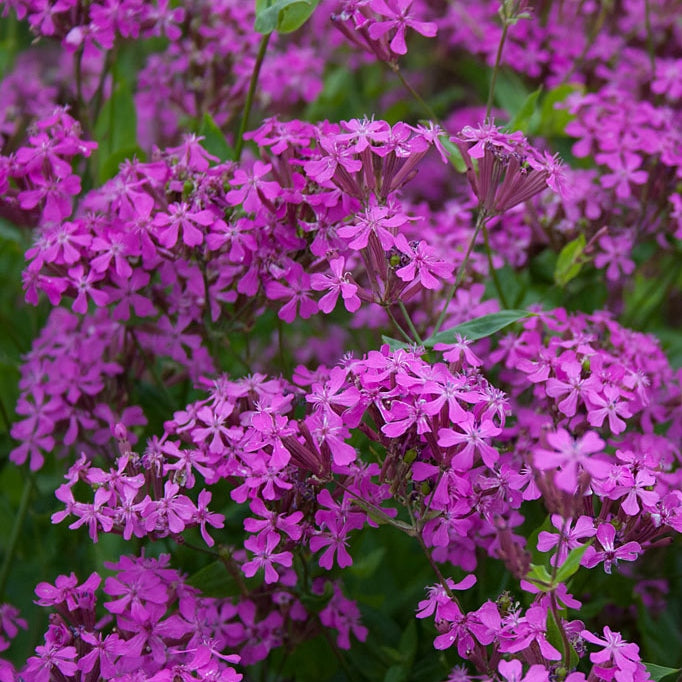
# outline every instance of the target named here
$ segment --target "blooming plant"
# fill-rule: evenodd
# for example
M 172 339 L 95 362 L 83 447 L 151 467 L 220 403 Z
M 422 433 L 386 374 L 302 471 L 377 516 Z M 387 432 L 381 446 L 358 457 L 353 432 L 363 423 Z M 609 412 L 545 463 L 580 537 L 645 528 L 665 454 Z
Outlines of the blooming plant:
M 0 669 L 1 681 L 386 680 L 525 682 L 671 681 L 682 672 L 680 537 L 682 528 L 682 338 L 675 327 L 682 289 L 682 136 L 682 30 L 673 0 L 613 3 L 431 0 L 90 0 L 5 0 L 0 21 L 0 258 L 1 506 Z

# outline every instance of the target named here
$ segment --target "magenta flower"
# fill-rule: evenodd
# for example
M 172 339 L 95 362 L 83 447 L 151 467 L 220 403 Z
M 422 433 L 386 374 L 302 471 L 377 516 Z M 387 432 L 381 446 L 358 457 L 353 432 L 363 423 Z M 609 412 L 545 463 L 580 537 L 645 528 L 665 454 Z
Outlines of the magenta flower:
M 159 213 L 155 216 L 152 224 L 157 228 L 157 236 L 159 243 L 167 248 L 171 248 L 175 246 L 178 240 L 180 229 L 182 229 L 182 240 L 185 245 L 191 247 L 203 244 L 205 229 L 217 222 L 216 218 L 210 210 L 193 211 L 187 202 L 169 204 L 168 213 Z
M 266 296 L 272 300 L 285 301 L 278 311 L 278 317 L 288 323 L 292 323 L 298 314 L 303 319 L 307 319 L 317 312 L 319 306 L 310 296 L 311 288 L 309 276 L 298 263 L 293 263 L 286 279 L 268 282 L 265 287 Z
M 552 525 L 559 530 L 559 534 L 543 531 L 538 536 L 537 549 L 542 552 L 548 552 L 554 547 L 558 547 L 557 552 L 551 557 L 551 565 L 562 565 L 570 551 L 581 545 L 580 540 L 594 536 L 596 532 L 593 518 L 586 516 L 580 516 L 573 525 L 571 519 L 563 519 L 559 514 L 552 514 L 551 519 Z
M 252 552 L 255 556 L 249 561 L 245 562 L 242 566 L 242 570 L 247 577 L 253 577 L 259 569 L 263 568 L 265 573 L 265 582 L 268 584 L 279 581 L 279 575 L 273 564 L 278 564 L 285 567 L 291 567 L 293 559 L 292 553 L 288 551 L 278 552 L 273 551 L 280 541 L 280 536 L 276 533 L 270 532 L 268 533 L 261 533 L 256 536 L 248 538 L 244 543 L 244 547 Z
M 533 606 L 527 610 L 526 615 L 517 620 L 505 633 L 503 641 L 499 649 L 506 653 L 516 653 L 524 650 L 535 641 L 539 647 L 540 651 L 545 658 L 551 661 L 561 660 L 562 656 L 560 652 L 548 642 L 546 634 L 547 624 L 547 610 L 539 606 Z
M 76 675 L 79 667 L 75 661 L 77 657 L 77 652 L 75 646 L 39 645 L 35 650 L 37 655 L 28 658 L 25 674 L 30 675 L 30 679 L 36 682 L 50 682 L 54 677 L 56 673 L 53 669 L 56 669 L 60 675 L 66 678 Z
M 239 168 L 235 172 L 234 177 L 230 184 L 237 189 L 233 189 L 227 193 L 226 199 L 233 206 L 241 204 L 246 212 L 253 213 L 259 212 L 267 202 L 271 204 L 278 197 L 281 191 L 280 186 L 277 182 L 262 180 L 271 171 L 272 166 L 257 160 L 249 172 Z
M 588 421 L 592 426 L 601 427 L 606 417 L 608 417 L 609 427 L 614 434 L 622 433 L 626 427 L 626 422 L 621 418 L 628 418 L 633 416 L 628 404 L 623 398 L 621 390 L 617 387 L 613 385 L 607 385 L 603 387 L 602 394 L 594 393 L 590 393 L 586 400 L 589 410 L 588 417 Z
M 379 14 L 387 18 L 387 20 L 369 24 L 369 35 L 374 41 L 389 31 L 396 30 L 390 42 L 390 48 L 395 54 L 402 55 L 406 54 L 405 32 L 408 27 L 427 37 L 435 37 L 437 30 L 437 24 L 430 22 L 424 22 L 414 19 L 410 11 L 413 0 L 371 0 L 370 7 Z
M 629 275 L 635 270 L 635 263 L 630 257 L 633 244 L 632 238 L 626 234 L 614 236 L 605 235 L 599 239 L 598 244 L 601 251 L 596 256 L 594 261 L 596 268 L 603 268 L 608 265 L 606 276 L 611 281 L 618 281 L 624 275 Z
M 215 528 L 220 529 L 224 527 L 224 523 L 225 517 L 221 514 L 208 511 L 208 505 L 211 500 L 213 494 L 209 491 L 204 489 L 200 491 L 197 503 L 196 511 L 191 521 L 199 525 L 202 537 L 208 546 L 211 547 L 216 543 L 208 533 L 206 529 L 207 524 Z
M 473 414 L 467 412 L 464 418 L 457 424 L 462 432 L 451 429 L 440 429 L 439 433 L 438 444 L 443 447 L 448 447 L 464 445 L 454 453 L 451 464 L 457 471 L 468 471 L 473 467 L 475 454 L 479 453 L 486 466 L 493 467 L 499 456 L 499 452 L 485 441 L 500 434 L 502 430 L 490 420 L 485 420 L 478 424 Z
M 350 240 L 348 246 L 353 249 L 361 249 L 367 247 L 369 235 L 375 235 L 384 250 L 389 250 L 394 246 L 397 229 L 408 222 L 408 217 L 386 206 L 378 206 L 374 205 L 367 208 L 355 216 L 354 223 L 340 228 L 338 232 L 339 236 Z
M 359 309 L 361 302 L 357 295 L 358 286 L 351 281 L 351 272 L 344 272 L 345 260 L 342 256 L 328 261 L 332 274 L 315 273 L 311 277 L 311 289 L 318 291 L 329 291 L 318 302 L 319 309 L 328 314 L 335 308 L 340 293 L 346 308 L 349 312 L 354 312 Z
M 610 464 L 591 455 L 602 452 L 605 447 L 604 441 L 593 431 L 588 431 L 578 439 L 573 439 L 566 429 L 560 428 L 554 433 L 548 433 L 546 437 L 548 443 L 554 450 L 540 449 L 535 450 L 533 461 L 535 467 L 542 471 L 560 469 L 555 472 L 554 479 L 557 486 L 566 492 L 573 493 L 576 488 L 580 471 L 585 470 L 594 478 L 603 478 L 607 476 L 610 470 Z
M 638 542 L 630 541 L 616 548 L 615 544 L 616 530 L 611 523 L 602 523 L 597 530 L 596 537 L 602 549 L 597 550 L 594 545 L 589 546 L 582 558 L 581 564 L 588 568 L 592 568 L 600 563 L 604 562 L 604 570 L 607 574 L 611 574 L 612 566 L 617 564 L 619 560 L 628 561 L 633 561 L 637 559 L 642 550 Z
M 328 548 L 319 556 L 319 565 L 327 570 L 331 570 L 334 563 L 334 558 L 336 554 L 336 562 L 340 568 L 345 568 L 352 565 L 353 561 L 346 548 L 347 544 L 347 537 L 348 529 L 347 524 L 338 518 L 330 517 L 325 520 L 324 524 L 328 529 L 315 534 L 310 539 L 309 544 L 311 552 L 316 552 L 324 547 Z
M 604 639 L 600 638 L 586 629 L 582 630 L 580 634 L 583 639 L 602 648 L 601 651 L 590 653 L 590 661 L 601 666 L 612 663 L 619 671 L 634 673 L 640 663 L 639 648 L 637 644 L 625 642 L 620 633 L 612 631 L 607 625 L 603 627 Z
M 501 660 L 498 665 L 498 670 L 502 678 L 506 682 L 549 682 L 549 674 L 547 670 L 544 666 L 536 664 L 531 666 L 524 677 L 523 670 L 521 662 L 515 658 L 509 661 Z

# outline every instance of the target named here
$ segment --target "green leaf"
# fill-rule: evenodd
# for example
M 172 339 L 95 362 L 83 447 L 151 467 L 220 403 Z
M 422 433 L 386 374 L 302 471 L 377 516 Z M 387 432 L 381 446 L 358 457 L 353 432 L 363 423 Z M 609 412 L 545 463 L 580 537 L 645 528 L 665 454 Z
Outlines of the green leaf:
M 473 341 L 487 337 L 515 322 L 535 315 L 536 314 L 522 310 L 505 310 L 477 318 L 440 332 L 424 341 L 425 346 L 431 347 L 438 343 L 455 343 L 457 334 L 469 340 Z
M 403 659 L 406 665 L 409 668 L 413 665 L 418 646 L 418 641 L 416 623 L 414 620 L 410 620 L 406 628 L 401 636 L 399 648 L 403 655 Z
M 531 564 L 529 572 L 526 576 L 526 580 L 533 583 L 539 589 L 544 592 L 552 591 L 552 583 L 551 576 L 546 567 L 541 565 Z
M 546 637 L 548 642 L 556 649 L 560 652 L 562 652 L 564 647 L 561 631 L 552 611 L 548 609 L 546 621 Z
M 202 145 L 209 153 L 219 158 L 221 161 L 234 160 L 234 151 L 231 146 L 227 143 L 225 136 L 216 123 L 211 114 L 205 112 L 199 130 L 199 135 L 204 137 Z
M 388 336 L 382 335 L 382 339 L 383 343 L 388 344 L 391 351 L 396 351 L 394 350 L 407 348 L 410 346 L 406 343 Z
M 239 594 L 239 588 L 236 581 L 227 570 L 224 564 L 220 561 L 216 560 L 193 574 L 187 581 L 188 584 L 200 590 L 203 596 L 215 598 L 224 598 L 234 596 Z
M 542 91 L 542 85 L 538 89 L 529 94 L 521 107 L 513 117 L 507 127 L 510 132 L 519 130 L 527 134 L 529 131 L 531 119 L 536 112 L 538 99 Z
M 384 682 L 404 682 L 407 678 L 409 671 L 402 665 L 397 664 L 391 666 L 387 671 L 384 677 Z
M 439 139 L 442 145 L 446 151 L 450 162 L 457 172 L 464 173 L 467 168 L 466 164 L 457 145 L 452 142 L 447 135 L 441 135 Z
M 580 234 L 577 238 L 566 244 L 561 251 L 558 258 L 554 274 L 554 279 L 557 285 L 564 287 L 573 279 L 578 275 L 584 262 L 582 258 L 586 243 L 584 234 Z
M 660 682 L 669 676 L 682 672 L 682 668 L 670 668 L 665 666 L 661 666 L 656 664 L 643 662 L 649 674 L 654 681 L 655 682 Z
M 582 90 L 582 86 L 577 84 L 563 84 L 551 90 L 543 97 L 540 109 L 539 121 L 537 128 L 534 132 L 539 135 L 545 137 L 553 137 L 564 136 L 566 126 L 574 117 L 566 108 L 556 108 L 556 105 L 565 101 L 569 95 Z
M 334 593 L 333 585 L 331 581 L 327 580 L 324 585 L 324 590 L 322 594 L 314 594 L 307 592 L 300 595 L 300 600 L 308 611 L 311 613 L 318 613 L 322 611 L 331 599 Z
M 256 11 L 255 30 L 262 34 L 268 34 L 274 31 L 281 33 L 290 33 L 300 28 L 311 15 L 319 3 L 319 0 L 276 0 L 272 2 L 268 0 L 256 0 Z
M 517 75 L 511 72 L 499 72 L 495 87 L 494 99 L 498 106 L 506 111 L 512 118 L 522 109 L 530 94 L 522 79 Z
M 114 176 L 118 170 L 118 165 L 125 157 L 121 158 L 122 151 L 128 152 L 138 149 L 136 134 L 136 110 L 131 90 L 125 80 L 120 80 L 115 85 L 110 98 L 105 102 L 95 123 L 94 130 L 94 137 L 98 144 L 97 155 L 97 161 L 98 181 L 102 183 Z
M 354 562 L 349 571 L 355 575 L 362 578 L 366 578 L 374 574 L 381 563 L 386 552 L 386 548 L 381 546 L 375 549 L 368 554 L 364 556 L 359 560 Z
M 565 561 L 558 570 L 554 581 L 555 584 L 564 583 L 576 573 L 580 567 L 580 562 L 585 552 L 591 543 L 591 541 L 570 551 Z

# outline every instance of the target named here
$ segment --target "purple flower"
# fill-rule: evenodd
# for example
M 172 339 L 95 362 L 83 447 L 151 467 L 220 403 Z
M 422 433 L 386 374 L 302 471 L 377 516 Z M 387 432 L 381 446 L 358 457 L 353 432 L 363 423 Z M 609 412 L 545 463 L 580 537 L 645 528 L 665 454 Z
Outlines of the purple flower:
M 288 551 L 278 552 L 273 551 L 280 541 L 280 535 L 274 532 L 267 532 L 248 538 L 244 543 L 244 547 L 254 553 L 253 558 L 242 565 L 242 570 L 247 577 L 253 577 L 260 568 L 264 568 L 266 584 L 277 582 L 279 579 L 279 575 L 273 564 L 277 564 L 287 567 L 291 567 L 293 559 L 292 553 Z
M 629 561 L 633 561 L 637 559 L 642 550 L 639 543 L 632 541 L 626 543 L 616 548 L 615 544 L 616 530 L 611 523 L 602 523 L 599 527 L 596 534 L 596 538 L 602 550 L 597 550 L 594 545 L 588 547 L 582 559 L 581 564 L 587 568 L 591 568 L 603 562 L 604 564 L 604 570 L 607 574 L 611 574 L 612 566 L 617 564 L 619 560 Z

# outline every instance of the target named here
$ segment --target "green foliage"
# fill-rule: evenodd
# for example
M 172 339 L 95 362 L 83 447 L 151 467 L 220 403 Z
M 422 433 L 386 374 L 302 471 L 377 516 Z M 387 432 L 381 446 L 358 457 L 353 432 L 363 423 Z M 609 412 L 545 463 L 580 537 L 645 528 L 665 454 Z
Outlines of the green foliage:
M 577 238 L 571 241 L 564 246 L 559 254 L 554 273 L 554 280 L 560 287 L 564 287 L 573 279 L 578 276 L 584 262 L 583 256 L 586 244 L 585 235 L 581 233 Z
M 273 0 L 256 0 L 256 17 L 254 29 L 259 33 L 266 34 L 276 31 L 280 33 L 290 33 L 301 27 L 309 18 L 319 3 L 319 0 Z
M 137 143 L 136 127 L 137 123 L 136 111 L 131 89 L 126 79 L 121 78 L 116 81 L 111 96 L 103 105 L 94 126 L 94 137 L 98 144 L 98 148 L 95 154 L 97 171 L 96 176 L 99 185 L 114 176 L 118 171 L 120 164 L 126 159 L 136 157 L 144 160 L 144 153 Z
M 430 348 L 439 343 L 455 343 L 457 334 L 468 340 L 473 341 L 485 338 L 518 321 L 536 315 L 533 313 L 522 310 L 504 310 L 499 312 L 479 317 L 446 330 L 441 331 L 425 340 L 425 345 Z
M 211 154 L 217 157 L 220 161 L 235 160 L 235 155 L 234 149 L 228 144 L 224 134 L 220 129 L 213 118 L 210 113 L 204 113 L 199 130 L 199 135 L 203 136 L 202 146 Z

